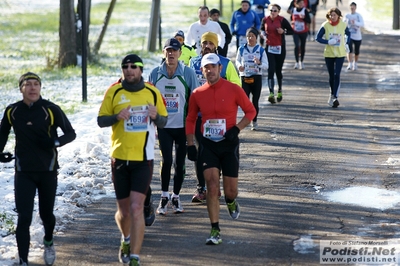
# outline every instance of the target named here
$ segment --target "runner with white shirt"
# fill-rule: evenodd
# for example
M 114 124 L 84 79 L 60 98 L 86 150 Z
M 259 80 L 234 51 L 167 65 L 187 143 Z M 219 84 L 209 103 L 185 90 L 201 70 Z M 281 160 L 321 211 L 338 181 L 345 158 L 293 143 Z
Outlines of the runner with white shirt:
M 217 22 L 209 20 L 209 10 L 207 6 L 201 6 L 198 10 L 199 21 L 192 23 L 189 27 L 188 32 L 186 35 L 186 44 L 193 46 L 196 50 L 197 54 L 200 55 L 201 53 L 201 36 L 206 32 L 212 32 L 218 35 L 218 46 L 223 48 L 225 44 L 225 33 Z
M 167 40 L 164 46 L 163 52 L 165 60 L 161 65 L 154 68 L 149 77 L 149 81 L 159 89 L 165 100 L 168 114 L 168 121 L 164 128 L 157 128 L 160 148 L 162 157 L 161 172 L 161 198 L 157 210 L 158 215 L 167 215 L 167 207 L 171 203 L 174 214 L 183 212 L 183 208 L 179 196 L 181 190 L 185 175 L 186 141 L 185 126 L 185 122 L 188 106 L 189 97 L 193 90 L 200 86 L 194 70 L 186 66 L 177 59 L 181 56 L 181 45 L 179 41 L 173 38 Z M 173 193 L 169 195 L 169 185 L 171 177 L 171 170 L 172 164 L 174 167 L 174 178 Z M 175 147 L 175 153 L 173 152 Z
M 356 11 L 357 6 L 355 2 L 352 2 L 350 5 L 351 13 L 345 15 L 344 22 L 346 22 L 351 35 L 349 46 L 349 53 L 347 53 L 347 59 L 349 63 L 347 69 L 348 70 L 357 70 L 358 67 L 357 64 L 359 57 L 360 49 L 362 38 L 361 28 L 364 27 L 364 21 L 362 16 L 358 13 Z M 353 59 L 353 54 L 354 56 L 354 62 Z
M 251 130 L 257 130 L 258 125 L 257 122 L 257 118 L 259 110 L 259 100 L 261 95 L 262 85 L 262 71 L 268 69 L 268 58 L 264 49 L 264 48 L 257 44 L 257 40 L 259 32 L 255 27 L 250 27 L 246 33 L 247 43 L 239 47 L 236 59 L 236 67 L 238 68 L 242 83 L 242 87 L 246 93 L 249 98 L 250 92 L 252 95 L 252 103 L 256 110 L 256 115 L 253 119 L 251 123 Z

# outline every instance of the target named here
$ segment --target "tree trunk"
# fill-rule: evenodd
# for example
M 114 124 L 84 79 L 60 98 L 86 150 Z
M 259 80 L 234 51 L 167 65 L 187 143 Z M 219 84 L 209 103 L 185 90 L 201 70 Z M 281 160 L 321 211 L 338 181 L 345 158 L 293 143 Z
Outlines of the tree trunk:
M 106 18 L 105 16 L 104 21 L 102 29 L 98 39 L 97 40 L 94 46 L 93 51 L 94 56 L 97 56 L 103 39 L 108 25 L 113 11 L 115 5 L 117 0 L 112 0 L 107 11 Z
M 60 24 L 59 31 L 60 43 L 58 65 L 60 68 L 64 68 L 68 66 L 75 65 L 77 61 L 76 54 L 76 34 L 75 19 L 74 4 L 74 0 L 60 0 Z

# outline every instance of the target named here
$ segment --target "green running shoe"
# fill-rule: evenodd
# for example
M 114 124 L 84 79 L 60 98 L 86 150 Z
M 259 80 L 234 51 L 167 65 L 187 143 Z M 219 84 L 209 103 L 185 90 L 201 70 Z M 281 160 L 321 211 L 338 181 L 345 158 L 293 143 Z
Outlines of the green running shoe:
M 207 238 L 206 243 L 208 245 L 217 245 L 221 243 L 222 243 L 222 239 L 220 237 L 220 231 L 218 229 L 214 228 L 212 228 L 211 231 L 209 238 Z
M 282 92 L 278 92 L 277 97 L 277 102 L 281 102 L 283 97 L 282 94 Z
M 268 98 L 268 101 L 272 104 L 276 103 L 275 102 L 275 97 L 273 92 L 271 92 Z

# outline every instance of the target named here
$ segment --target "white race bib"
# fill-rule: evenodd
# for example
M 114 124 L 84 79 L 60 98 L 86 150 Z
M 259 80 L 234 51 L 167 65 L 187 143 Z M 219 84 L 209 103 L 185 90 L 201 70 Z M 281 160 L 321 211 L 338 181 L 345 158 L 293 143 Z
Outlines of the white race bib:
M 254 62 L 254 58 L 255 58 L 253 54 L 248 54 L 244 56 L 244 59 L 245 63 L 244 64 L 246 77 L 247 76 L 255 75 L 259 73 L 259 66 L 255 63 Z
M 173 94 L 164 94 L 164 96 L 166 103 L 167 112 L 170 113 L 178 113 L 179 111 L 180 102 L 179 101 L 179 94 L 175 93 Z
M 300 32 L 305 30 L 305 25 L 304 21 L 295 21 L 294 24 L 294 29 L 296 32 Z
M 226 131 L 226 120 L 224 119 L 208 119 L 203 125 L 203 135 L 204 137 L 213 141 L 218 142 L 224 139 L 224 135 Z
M 239 46 L 241 46 L 247 43 L 247 39 L 246 36 L 239 36 Z
M 336 43 L 334 46 L 340 46 L 341 42 L 341 34 L 333 33 L 335 34 L 330 34 L 330 39 L 336 39 L 337 42 Z
M 125 120 L 124 121 L 124 126 L 125 132 L 144 132 L 148 130 L 147 125 L 148 127 L 148 118 L 149 120 L 148 113 L 148 107 L 147 105 L 145 106 L 139 106 L 131 107 L 130 111 L 130 115 L 129 119 Z
M 277 46 L 268 46 L 268 52 L 274 54 L 281 54 L 282 47 L 279 45 Z

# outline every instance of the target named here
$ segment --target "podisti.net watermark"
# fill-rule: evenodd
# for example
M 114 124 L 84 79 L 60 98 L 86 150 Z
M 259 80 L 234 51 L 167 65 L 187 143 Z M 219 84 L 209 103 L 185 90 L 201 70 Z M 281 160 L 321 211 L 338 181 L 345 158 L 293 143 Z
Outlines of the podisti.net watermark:
M 385 265 L 399 265 L 400 242 L 397 239 L 395 240 L 320 240 L 320 264 L 362 264 Z

